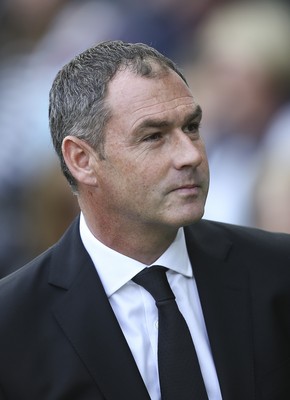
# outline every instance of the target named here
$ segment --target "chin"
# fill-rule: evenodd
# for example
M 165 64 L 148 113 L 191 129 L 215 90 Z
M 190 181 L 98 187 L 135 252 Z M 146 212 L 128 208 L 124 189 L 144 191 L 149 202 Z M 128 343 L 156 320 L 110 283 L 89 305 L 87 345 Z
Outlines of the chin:
M 177 218 L 176 225 L 176 227 L 181 228 L 179 227 L 187 226 L 193 224 L 197 222 L 203 217 L 204 213 L 204 209 L 203 209 L 199 211 L 195 210 L 195 212 L 191 212 L 190 214 L 186 215 L 182 218 L 182 217 Z

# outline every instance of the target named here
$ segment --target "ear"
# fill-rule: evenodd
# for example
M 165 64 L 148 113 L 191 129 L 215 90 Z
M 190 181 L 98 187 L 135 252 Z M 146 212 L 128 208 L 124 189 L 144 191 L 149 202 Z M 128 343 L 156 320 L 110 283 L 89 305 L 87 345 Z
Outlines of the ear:
M 64 159 L 68 168 L 76 181 L 88 185 L 93 186 L 97 185 L 96 169 L 96 165 L 97 159 L 95 152 L 86 142 L 78 138 L 69 135 L 65 137 L 62 143 L 62 151 Z

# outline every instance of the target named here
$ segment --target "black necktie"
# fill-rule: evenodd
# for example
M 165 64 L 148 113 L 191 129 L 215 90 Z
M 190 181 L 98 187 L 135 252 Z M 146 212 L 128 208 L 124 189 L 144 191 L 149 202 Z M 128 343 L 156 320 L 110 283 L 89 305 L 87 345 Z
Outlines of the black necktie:
M 195 349 L 188 327 L 175 301 L 175 297 L 169 285 L 166 275 L 166 268 L 159 266 L 154 266 L 143 270 L 133 278 L 134 282 L 142 286 L 152 295 L 155 300 L 158 311 L 159 322 L 158 341 L 158 363 L 160 384 L 162 400 L 208 400 Z

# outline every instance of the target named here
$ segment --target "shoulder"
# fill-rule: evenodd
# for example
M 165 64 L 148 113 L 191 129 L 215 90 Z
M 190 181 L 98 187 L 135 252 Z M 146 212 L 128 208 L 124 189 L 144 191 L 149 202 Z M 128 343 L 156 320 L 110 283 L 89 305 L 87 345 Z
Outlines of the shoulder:
M 271 232 L 256 228 L 226 223 L 208 220 L 203 219 L 197 223 L 190 226 L 188 228 L 189 231 L 202 233 L 205 235 L 217 235 L 219 234 L 224 235 L 234 240 L 239 240 L 237 239 L 253 242 L 251 241 L 260 242 L 274 242 L 274 244 L 279 243 L 284 244 L 282 243 L 289 244 L 290 242 L 290 234 L 279 232 Z
M 290 275 L 290 234 L 270 232 L 258 229 L 205 220 L 202 220 L 195 224 L 185 228 L 185 235 L 187 243 L 187 247 L 191 262 L 197 272 L 206 271 L 206 275 L 212 277 L 212 273 L 216 274 L 224 273 L 227 278 L 232 280 L 240 285 L 250 279 L 252 283 L 253 291 L 257 289 L 271 292 L 272 288 L 283 293 L 289 293 Z
M 1 348 L 7 344 L 13 341 L 13 337 L 18 337 L 17 340 L 21 340 L 20 337 L 27 334 L 28 329 L 35 330 L 35 319 L 41 321 L 48 313 L 49 308 L 52 304 L 47 282 L 49 273 L 49 266 L 51 257 L 53 250 L 51 248 L 26 265 L 22 267 L 13 273 L 0 280 L 0 328 Z
M 0 280 L 0 304 L 2 304 L 2 299 L 6 305 L 10 298 L 16 300 L 18 298 L 19 294 L 24 292 L 31 293 L 33 292 L 33 288 L 39 287 L 42 284 L 40 283 L 48 280 L 49 268 L 48 268 L 53 250 L 53 248 L 48 249 L 48 250 L 14 272 Z
M 202 220 L 197 223 L 185 228 L 186 236 L 191 240 L 203 248 L 209 250 L 211 247 L 216 248 L 221 248 L 227 244 L 227 247 L 231 247 L 231 251 L 237 251 L 252 255 L 259 254 L 271 254 L 280 257 L 284 256 L 284 261 L 288 260 L 290 263 L 290 234 L 266 231 L 260 229 L 207 220 Z
M 60 240 L 44 252 L 34 259 L 11 274 L 5 277 L 0 280 L 0 314 L 5 311 L 5 304 L 14 305 L 22 310 L 26 303 L 28 307 L 31 302 L 43 301 L 49 297 L 47 292 L 52 293 L 55 282 L 62 282 L 64 275 L 68 286 L 78 273 L 78 254 L 82 255 L 82 246 L 81 241 L 77 238 L 78 225 L 76 220 L 68 229 Z M 69 251 L 74 247 L 74 252 Z M 70 259 L 75 259 L 73 264 Z

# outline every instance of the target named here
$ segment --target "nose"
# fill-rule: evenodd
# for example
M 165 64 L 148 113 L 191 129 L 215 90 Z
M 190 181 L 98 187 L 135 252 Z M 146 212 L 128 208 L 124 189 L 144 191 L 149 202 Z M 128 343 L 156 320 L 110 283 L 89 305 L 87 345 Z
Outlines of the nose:
M 176 132 L 172 145 L 172 158 L 174 165 L 176 169 L 182 169 L 187 167 L 194 168 L 198 167 L 202 162 L 205 157 L 205 152 L 204 145 L 201 138 L 194 138 L 194 139 L 187 134 L 181 131 Z

